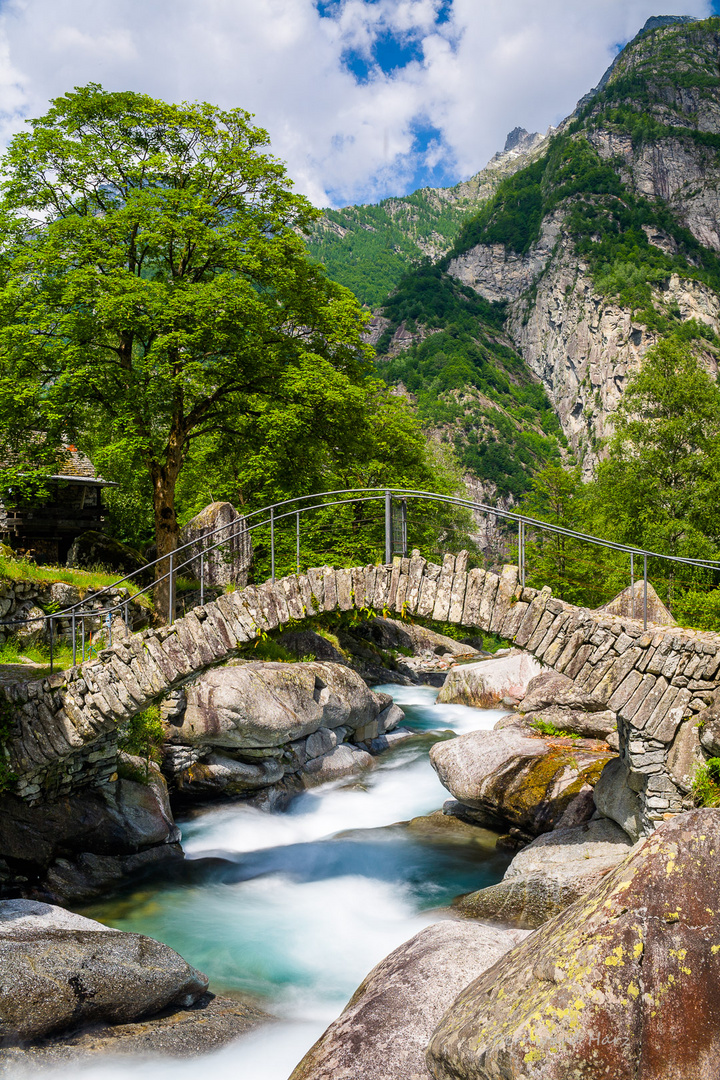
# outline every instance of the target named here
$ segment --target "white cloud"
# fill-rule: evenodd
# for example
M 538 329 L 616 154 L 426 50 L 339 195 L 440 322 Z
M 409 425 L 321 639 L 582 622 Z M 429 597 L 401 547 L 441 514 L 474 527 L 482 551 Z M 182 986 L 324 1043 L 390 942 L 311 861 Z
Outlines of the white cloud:
M 405 190 L 420 162 L 413 148 L 415 125 L 430 122 L 441 134 L 428 145 L 424 162 L 429 169 L 441 162 L 460 179 L 479 169 L 503 143 L 506 132 L 516 125 L 539 131 L 559 121 L 599 78 L 615 54 L 615 43 L 633 35 L 657 7 L 657 0 L 546 0 L 542 6 L 535 0 L 453 0 L 448 21 L 436 25 L 441 0 L 336 0 L 330 17 L 322 18 L 312 0 L 93 0 L 7 0 L 0 7 L 0 137 L 8 138 L 25 117 L 43 114 L 48 98 L 93 80 L 110 89 L 135 89 L 169 100 L 200 99 L 249 109 L 271 134 L 274 152 L 286 160 L 298 187 L 315 202 L 369 200 Z M 373 42 L 389 34 L 419 49 L 419 58 L 387 74 L 372 65 Z M 358 82 L 342 61 L 350 49 L 371 64 L 367 79 Z M 687 0 L 673 5 L 679 13 L 709 15 L 710 0 Z

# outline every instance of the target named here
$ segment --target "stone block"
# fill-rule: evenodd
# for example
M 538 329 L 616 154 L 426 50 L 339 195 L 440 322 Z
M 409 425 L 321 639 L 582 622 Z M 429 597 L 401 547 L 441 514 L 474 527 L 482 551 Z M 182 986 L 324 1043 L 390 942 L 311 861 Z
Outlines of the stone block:
M 408 582 L 406 594 L 406 601 L 408 613 L 416 615 L 419 601 L 422 580 L 424 571 L 427 564 L 425 559 L 418 555 L 413 554 L 409 562 L 408 578 Z
M 336 573 L 333 567 L 325 566 L 323 569 L 323 589 L 324 593 L 323 604 L 323 610 L 326 612 L 334 611 L 337 606 L 337 590 Z
M 431 617 L 434 610 L 437 593 L 438 584 L 442 570 L 442 567 L 437 564 L 428 563 L 422 579 L 417 610 L 418 617 Z
M 486 572 L 484 569 L 474 569 L 468 572 L 465 597 L 461 621 L 464 626 L 478 626 L 479 620 L 480 604 Z
M 496 596 L 500 581 L 500 575 L 487 571 L 483 586 L 483 590 L 480 601 L 478 621 L 478 626 L 486 632 L 490 629 Z
M 465 597 L 468 583 L 468 574 L 466 570 L 460 570 L 456 569 L 453 579 L 452 584 L 448 617 L 448 621 L 457 625 L 462 624 Z
M 353 607 L 352 594 L 352 581 L 351 572 L 346 569 L 339 569 L 335 571 L 337 605 L 341 611 L 348 611 Z
M 438 584 L 435 602 L 432 615 L 433 620 L 443 622 L 448 620 L 450 605 L 453 579 L 455 571 L 455 557 L 451 555 L 445 555 Z

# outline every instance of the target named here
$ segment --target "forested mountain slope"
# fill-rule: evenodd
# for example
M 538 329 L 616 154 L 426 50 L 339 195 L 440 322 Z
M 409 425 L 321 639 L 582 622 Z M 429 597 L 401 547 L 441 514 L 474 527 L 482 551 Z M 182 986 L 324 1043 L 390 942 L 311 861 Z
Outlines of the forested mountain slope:
M 494 156 L 487 166 L 471 178 L 450 188 L 425 188 L 404 197 L 389 198 L 376 205 L 349 206 L 340 210 L 326 210 L 308 238 L 308 248 L 312 256 L 323 263 L 331 277 L 354 291 L 362 302 L 372 307 L 380 305 L 411 265 L 419 263 L 426 257 L 436 259 L 450 249 L 462 224 L 494 193 L 501 181 L 538 156 L 547 144 L 547 137 L 518 128 L 509 134 L 504 150 Z

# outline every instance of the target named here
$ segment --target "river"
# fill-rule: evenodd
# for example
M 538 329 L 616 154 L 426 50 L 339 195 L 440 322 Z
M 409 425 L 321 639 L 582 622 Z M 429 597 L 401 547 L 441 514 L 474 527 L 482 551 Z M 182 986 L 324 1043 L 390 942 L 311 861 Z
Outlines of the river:
M 178 878 L 144 883 L 113 899 L 83 909 L 83 913 L 118 928 L 147 934 L 169 945 L 208 976 L 214 992 L 249 994 L 280 1019 L 203 1060 L 218 1080 L 285 1080 L 308 1048 L 339 1012 L 372 966 L 403 941 L 442 916 L 436 912 L 458 894 L 500 880 L 511 856 L 495 850 L 495 834 L 479 829 L 478 840 L 459 842 L 441 834 L 427 835 L 398 824 L 439 809 L 448 796 L 429 763 L 428 750 L 438 731 L 462 732 L 493 727 L 501 712 L 435 703 L 436 688 L 392 685 L 377 688 L 392 694 L 418 738 L 386 753 L 361 783 L 326 785 L 301 795 L 286 813 L 266 813 L 241 803 L 206 809 L 181 825 L 187 859 Z M 197 1076 L 198 1059 L 143 1062 L 127 1059 L 53 1071 L 52 1076 L 100 1080 L 181 1080 Z

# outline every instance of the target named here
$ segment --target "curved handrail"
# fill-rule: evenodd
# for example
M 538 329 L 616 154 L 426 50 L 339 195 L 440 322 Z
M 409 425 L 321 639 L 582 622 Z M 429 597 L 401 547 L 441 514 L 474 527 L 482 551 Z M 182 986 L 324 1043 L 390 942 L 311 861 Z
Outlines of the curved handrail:
M 175 578 L 182 569 L 212 553 L 238 535 L 250 534 L 258 528 L 273 527 L 277 522 L 313 511 L 350 503 L 401 500 L 422 500 L 454 506 L 517 523 L 522 531 L 527 527 L 642 558 L 645 563 L 650 558 L 712 570 L 720 569 L 720 560 L 700 559 L 664 554 L 609 540 L 460 496 L 407 488 L 365 487 L 318 492 L 279 501 L 253 511 L 206 533 L 198 539 L 192 540 L 95 592 L 77 603 L 44 616 L 44 622 L 49 622 L 52 642 L 52 623 L 59 619 L 101 619 L 127 608 L 129 604 L 156 587 L 160 582 Z M 94 600 L 133 581 L 161 563 L 169 563 L 169 569 L 143 588 L 122 600 L 95 611 L 82 610 L 90 599 Z M 0 626 L 7 629 L 41 621 L 36 619 L 0 621 Z M 176 558 L 184 553 L 188 556 L 181 561 Z M 225 536 L 228 530 L 236 530 Z

